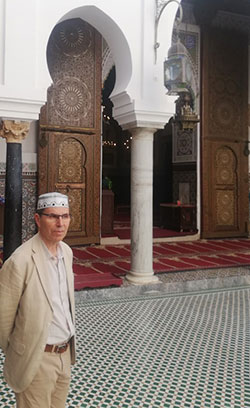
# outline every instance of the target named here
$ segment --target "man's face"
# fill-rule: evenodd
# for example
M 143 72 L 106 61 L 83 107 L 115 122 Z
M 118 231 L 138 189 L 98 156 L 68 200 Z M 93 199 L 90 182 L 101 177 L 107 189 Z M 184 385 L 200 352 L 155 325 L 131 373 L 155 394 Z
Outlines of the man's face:
M 47 208 L 43 210 L 41 214 L 35 213 L 35 220 L 42 238 L 47 245 L 52 245 L 56 244 L 60 241 L 66 236 L 70 222 L 69 212 L 69 208 L 57 207 Z M 68 213 L 68 218 L 64 218 L 60 217 L 59 218 L 53 217 L 49 217 L 48 214 L 53 215 L 58 215 L 62 216 Z

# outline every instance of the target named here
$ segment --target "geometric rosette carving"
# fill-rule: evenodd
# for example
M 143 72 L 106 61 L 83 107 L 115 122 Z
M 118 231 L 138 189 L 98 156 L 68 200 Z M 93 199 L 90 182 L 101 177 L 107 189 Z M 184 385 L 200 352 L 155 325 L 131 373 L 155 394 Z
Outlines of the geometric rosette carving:
M 235 201 L 234 192 L 229 190 L 227 191 L 223 191 L 219 190 L 221 191 L 217 191 L 216 204 L 217 212 L 216 210 L 217 220 L 217 226 L 234 226 L 235 224 L 235 208 L 234 203 Z
M 77 141 L 73 139 L 68 139 L 60 143 L 58 147 L 58 183 L 86 183 L 84 178 L 85 174 L 83 167 L 83 163 L 85 162 L 85 153 L 81 144 Z
M 91 45 L 92 39 L 92 33 L 89 27 L 80 19 L 69 20 L 69 21 L 58 24 L 55 28 L 54 33 L 54 39 L 55 43 L 58 48 L 64 55 L 72 57 L 77 57 L 86 53 Z
M 236 159 L 234 154 L 232 150 L 229 148 L 225 146 L 217 150 L 216 155 L 215 161 L 216 169 L 216 184 L 231 185 L 235 184 L 236 172 Z
M 92 101 L 91 98 L 91 94 L 88 89 L 87 85 L 83 82 L 76 78 L 66 78 L 62 80 L 57 82 L 52 89 L 52 104 L 54 107 L 56 113 L 63 119 L 67 122 L 75 121 L 79 121 L 79 117 L 86 118 L 91 108 Z
M 95 107 L 96 89 L 95 82 L 96 64 L 101 62 L 96 60 L 95 37 L 94 28 L 87 23 L 80 19 L 71 19 L 58 24 L 53 30 L 48 43 L 47 54 L 48 66 L 53 82 L 52 86 L 48 89 L 47 116 L 47 124 L 59 126 L 67 126 L 81 128 L 95 128 Z
M 188 155 L 188 156 L 193 154 L 193 134 L 192 132 L 184 131 L 181 131 L 177 132 L 177 156 L 184 156 Z

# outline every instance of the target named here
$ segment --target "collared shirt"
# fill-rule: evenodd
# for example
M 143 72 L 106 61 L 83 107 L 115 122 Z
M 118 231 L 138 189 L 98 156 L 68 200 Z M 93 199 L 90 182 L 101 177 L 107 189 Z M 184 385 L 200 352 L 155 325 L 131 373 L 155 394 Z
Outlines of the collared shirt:
M 49 328 L 47 344 L 59 344 L 68 341 L 73 336 L 75 332 L 70 309 L 69 297 L 65 266 L 63 253 L 59 242 L 57 249 L 57 256 L 53 256 L 43 242 L 42 242 L 45 251 L 50 279 L 51 294 L 51 298 L 53 310 L 53 319 Z

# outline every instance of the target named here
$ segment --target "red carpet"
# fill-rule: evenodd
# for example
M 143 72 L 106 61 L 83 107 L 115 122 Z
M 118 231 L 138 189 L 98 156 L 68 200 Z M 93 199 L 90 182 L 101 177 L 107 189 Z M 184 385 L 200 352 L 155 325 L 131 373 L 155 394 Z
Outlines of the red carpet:
M 153 238 L 160 238 L 173 237 L 180 236 L 193 235 L 197 232 L 190 232 L 186 231 L 180 232 L 172 230 L 160 228 L 158 227 L 153 227 Z M 115 225 L 114 232 L 114 236 L 118 236 L 119 239 L 131 239 L 130 226 L 125 226 L 121 228 L 116 227 Z
M 199 269 L 210 269 L 214 268 L 242 266 L 250 265 L 250 240 L 246 239 L 234 239 L 230 240 L 216 240 L 184 242 L 157 243 L 153 245 L 153 255 L 154 259 L 153 266 L 155 273 L 171 272 L 175 272 Z M 113 246 L 109 245 L 107 246 L 91 247 L 73 248 L 75 258 L 74 260 L 75 284 L 76 290 L 93 287 L 120 286 L 122 283 L 121 277 L 126 275 L 130 268 L 130 245 L 125 245 Z M 99 273 L 99 280 L 96 278 Z M 91 272 L 93 276 L 91 280 Z
M 123 214 L 121 214 L 117 215 L 116 213 L 115 218 L 113 224 L 113 233 L 111 234 L 102 234 L 103 239 L 105 237 L 117 236 L 120 239 L 130 239 L 131 237 L 130 223 L 130 219 L 129 215 Z M 192 232 L 185 231 L 181 232 L 176 231 L 162 228 L 154 226 L 153 229 L 153 238 L 159 238 L 180 236 L 193 235 L 197 232 L 196 231 Z
M 244 266 L 250 265 L 250 240 L 246 239 L 224 239 L 220 240 L 215 240 L 184 242 L 157 243 L 153 245 L 153 267 L 156 274 L 166 272 L 175 272 L 200 269 L 210 269 L 214 268 Z M 108 245 L 106 246 L 90 246 L 73 248 L 74 260 L 73 269 L 75 277 L 75 289 L 80 290 L 88 288 L 96 288 L 116 286 L 121 286 L 123 281 L 121 277 L 126 275 L 130 268 L 130 245 L 120 245 L 116 246 Z M 2 253 L 0 248 L 0 267 L 2 262 Z

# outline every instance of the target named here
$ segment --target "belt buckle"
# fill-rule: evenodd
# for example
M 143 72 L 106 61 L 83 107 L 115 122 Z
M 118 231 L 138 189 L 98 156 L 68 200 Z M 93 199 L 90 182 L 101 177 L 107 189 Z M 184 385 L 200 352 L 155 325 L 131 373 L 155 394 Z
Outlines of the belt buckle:
M 65 349 L 66 352 L 67 344 L 66 342 L 65 344 L 59 345 L 57 346 L 56 353 L 60 353 L 62 349 Z

